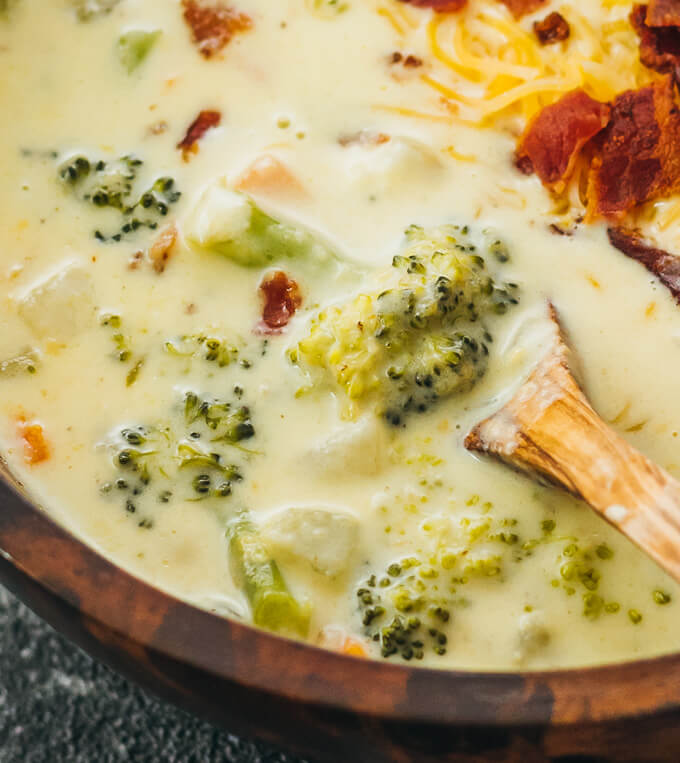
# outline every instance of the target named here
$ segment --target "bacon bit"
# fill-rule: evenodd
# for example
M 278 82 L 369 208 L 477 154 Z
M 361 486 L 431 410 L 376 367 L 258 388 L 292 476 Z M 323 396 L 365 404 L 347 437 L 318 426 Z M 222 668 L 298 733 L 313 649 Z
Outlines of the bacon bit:
M 613 247 L 642 264 L 662 282 L 669 290 L 679 305 L 680 303 L 680 256 L 669 253 L 645 243 L 638 232 L 627 230 L 621 227 L 609 227 L 608 232 L 609 240 Z
M 680 30 L 676 27 L 652 27 L 647 24 L 648 9 L 645 5 L 636 5 L 631 13 L 630 18 L 631 23 L 640 38 L 640 60 L 646 66 L 656 71 L 664 73 L 675 73 L 680 67 Z
M 236 33 L 244 32 L 252 28 L 252 19 L 247 15 L 237 11 L 218 0 L 211 4 L 202 0 L 182 0 L 182 6 L 184 10 L 184 19 L 191 29 L 194 41 L 198 46 L 200 52 L 207 60 L 219 52 L 227 45 Z
M 361 130 L 355 133 L 342 135 L 337 139 L 340 146 L 345 147 L 356 145 L 367 147 L 373 147 L 385 144 L 391 140 L 390 136 L 384 133 L 376 133 L 369 130 Z
M 462 10 L 467 4 L 467 0 L 400 0 L 400 2 L 407 3 L 416 7 L 433 9 L 436 13 L 450 13 Z
M 646 23 L 650 26 L 655 27 L 680 27 L 680 0 L 650 0 L 648 7 Z
M 198 143 L 209 129 L 219 126 L 221 119 L 221 112 L 212 110 L 203 110 L 189 126 L 183 139 L 177 144 L 177 148 L 182 150 L 184 161 L 189 161 L 191 154 L 198 153 Z
M 602 216 L 618 220 L 638 204 L 668 195 L 680 188 L 680 117 L 676 104 L 672 78 L 668 76 L 662 80 L 641 89 L 622 93 L 613 101 L 610 124 L 594 141 L 596 152 L 591 168 L 588 185 L 589 220 Z
M 128 270 L 137 270 L 142 261 L 144 254 L 142 250 L 138 250 L 131 256 L 128 262 Z
M 533 27 L 535 33 L 539 41 L 543 45 L 548 45 L 557 43 L 568 39 L 570 35 L 570 26 L 564 17 L 559 12 L 552 12 L 544 20 L 534 22 Z
M 260 284 L 259 291 L 264 300 L 262 318 L 262 322 L 259 327 L 262 333 L 279 333 L 288 323 L 302 303 L 302 298 L 298 284 L 287 276 L 284 271 L 276 271 L 266 275 Z
M 541 110 L 528 126 L 524 134 L 520 139 L 516 155 L 516 167 L 526 174 L 535 171 L 546 186 L 559 193 L 564 189 L 573 170 L 580 151 L 587 142 L 608 124 L 610 116 L 610 109 L 608 105 L 595 100 L 579 89 L 568 93 L 555 103 Z
M 297 178 L 281 160 L 271 154 L 264 154 L 256 159 L 242 174 L 235 183 L 235 189 L 250 193 L 261 194 L 275 194 L 279 195 L 290 194 L 301 196 L 305 194 L 305 189 Z
M 509 10 L 515 19 L 517 19 L 536 10 L 545 4 L 548 0 L 500 0 Z
M 23 442 L 24 454 L 24 461 L 32 466 L 43 462 L 49 459 L 50 455 L 50 448 L 44 434 L 43 427 L 36 423 L 30 423 L 26 421 L 25 417 L 22 416 L 17 419 L 17 427 L 19 435 Z
M 401 64 L 406 68 L 418 68 L 423 66 L 423 60 L 415 55 L 411 54 L 404 56 L 401 52 L 395 51 L 389 58 L 389 62 L 394 65 Z
M 177 230 L 174 225 L 170 225 L 163 230 L 149 249 L 148 255 L 154 270 L 159 274 L 163 273 L 177 240 Z

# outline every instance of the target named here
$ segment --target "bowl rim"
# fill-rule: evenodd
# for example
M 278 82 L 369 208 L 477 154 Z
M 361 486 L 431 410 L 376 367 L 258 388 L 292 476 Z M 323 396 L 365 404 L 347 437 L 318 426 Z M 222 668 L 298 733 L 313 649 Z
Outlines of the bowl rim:
M 78 609 L 95 630 L 104 628 L 148 649 L 241 687 L 279 696 L 289 701 L 393 721 L 406 721 L 443 725 L 526 726 L 566 726 L 619 721 L 680 711 L 680 653 L 604 666 L 543 671 L 500 672 L 443 670 L 345 656 L 307 643 L 295 641 L 207 611 L 179 599 L 127 572 L 69 531 L 24 494 L 0 468 L 0 555 L 22 574 Z

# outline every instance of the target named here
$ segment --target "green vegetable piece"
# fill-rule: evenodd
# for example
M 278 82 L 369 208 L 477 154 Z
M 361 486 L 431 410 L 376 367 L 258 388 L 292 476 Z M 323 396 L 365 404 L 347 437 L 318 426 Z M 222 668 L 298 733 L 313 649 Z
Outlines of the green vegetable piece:
M 245 195 L 232 191 L 221 185 L 214 185 L 204 193 L 186 230 L 187 239 L 197 247 L 220 255 L 243 267 L 260 268 L 277 261 L 288 260 L 313 264 L 339 262 L 338 258 L 328 245 L 299 225 L 280 221 L 266 213 Z
M 121 0 L 71 0 L 75 9 L 78 20 L 82 22 L 87 22 L 104 15 L 110 13 Z
M 412 225 L 406 232 L 406 248 L 393 259 L 392 268 L 375 276 L 374 288 L 361 293 L 348 303 L 320 310 L 312 320 L 309 332 L 290 353 L 289 357 L 311 374 L 319 375 L 319 369 L 345 393 L 351 413 L 361 403 L 368 403 L 393 426 L 401 426 L 408 414 L 425 412 L 440 401 L 470 390 L 486 372 L 492 336 L 485 325 L 486 319 L 504 313 L 517 302 L 516 285 L 496 283 L 464 226 L 446 225 L 427 231 Z
M 309 626 L 309 610 L 295 599 L 289 590 L 276 562 L 270 558 L 253 524 L 246 515 L 240 515 L 229 523 L 226 534 L 229 543 L 230 561 L 232 576 L 236 584 L 242 589 L 248 600 L 251 608 L 253 621 L 256 625 L 272 631 L 306 637 Z
M 27 350 L 19 355 L 0 362 L 0 378 L 4 377 L 9 378 L 17 375 L 21 373 L 36 374 L 38 366 L 38 356 L 36 352 L 32 350 Z
M 663 605 L 669 604 L 672 598 L 670 594 L 664 591 L 658 589 L 653 592 L 653 599 L 656 604 Z
M 132 74 L 146 59 L 160 37 L 162 33 L 160 30 L 147 31 L 143 30 L 131 30 L 120 37 L 117 42 L 116 47 L 117 54 L 121 64 L 128 74 Z

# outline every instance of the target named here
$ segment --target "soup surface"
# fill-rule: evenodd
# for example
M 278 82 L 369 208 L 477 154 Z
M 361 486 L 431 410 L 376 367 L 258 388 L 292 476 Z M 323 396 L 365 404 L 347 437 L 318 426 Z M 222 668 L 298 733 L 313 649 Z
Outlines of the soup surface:
M 0 0 L 0 209 L 0 438 L 6 463 L 50 514 L 108 557 L 151 583 L 202 607 L 351 654 L 449 668 L 514 669 L 582 665 L 646 657 L 678 648 L 680 589 L 660 569 L 584 505 L 464 449 L 463 440 L 472 426 L 507 400 L 549 346 L 548 299 L 556 305 L 579 361 L 583 386 L 598 413 L 629 442 L 676 476 L 680 471 L 680 315 L 672 295 L 654 275 L 608 243 L 606 215 L 586 211 L 584 156 L 549 190 L 542 175 L 520 173 L 514 159 L 520 135 L 542 109 L 578 87 L 601 104 L 663 78 L 641 64 L 628 2 L 534 3 L 527 15 L 498 0 L 443 4 L 373 0 L 235 0 L 233 5 L 160 0 Z M 666 250 L 677 246 L 680 205 L 670 187 L 625 209 L 627 228 L 640 228 Z M 533 27 L 555 11 L 569 31 L 543 45 Z

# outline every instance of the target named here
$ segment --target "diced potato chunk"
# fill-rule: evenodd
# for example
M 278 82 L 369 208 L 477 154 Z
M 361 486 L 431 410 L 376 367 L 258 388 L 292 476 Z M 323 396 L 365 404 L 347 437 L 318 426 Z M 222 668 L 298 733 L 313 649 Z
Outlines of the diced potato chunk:
M 316 444 L 310 454 L 310 460 L 314 467 L 329 476 L 335 475 L 348 477 L 352 475 L 371 476 L 376 474 L 383 468 L 386 436 L 383 422 L 374 415 L 370 414 L 355 422 L 345 425 L 334 432 L 326 439 Z
M 308 562 L 314 570 L 329 577 L 335 577 L 347 571 L 359 539 L 359 522 L 355 516 L 332 509 L 310 508 L 289 508 L 277 512 L 265 522 L 261 530 L 261 537 L 273 556 Z
M 204 191 L 184 227 L 185 236 L 192 243 L 200 247 L 208 249 L 216 245 L 237 240 L 249 231 L 252 219 L 252 205 L 247 197 L 226 187 L 226 182 L 223 180 L 212 184 Z
M 17 300 L 19 315 L 39 339 L 50 338 L 64 341 L 72 338 L 92 323 L 94 315 L 94 289 L 91 277 L 83 268 L 73 263 L 68 263 L 59 270 L 34 285 Z
M 518 645 L 516 653 L 516 657 L 519 662 L 525 662 L 536 656 L 539 652 L 547 646 L 551 638 L 550 630 L 546 624 L 544 616 L 541 612 L 533 611 L 535 612 L 524 613 L 519 619 L 519 624 Z
M 353 145 L 346 149 L 349 155 L 347 167 L 350 176 L 361 190 L 369 194 L 384 195 L 399 189 L 411 191 L 418 182 L 432 183 L 442 165 L 432 150 L 423 143 L 408 137 L 395 137 L 386 142 L 370 145 L 360 143 Z

